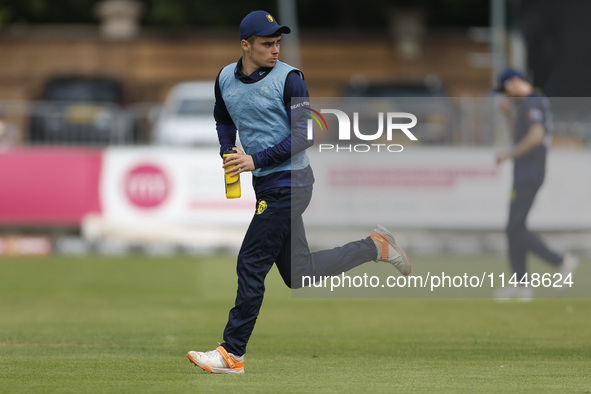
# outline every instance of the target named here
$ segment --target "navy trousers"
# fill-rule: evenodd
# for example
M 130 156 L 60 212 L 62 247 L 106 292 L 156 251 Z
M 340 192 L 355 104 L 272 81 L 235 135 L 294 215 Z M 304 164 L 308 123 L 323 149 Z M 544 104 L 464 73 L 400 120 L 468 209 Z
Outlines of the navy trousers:
M 265 191 L 257 194 L 257 209 L 244 238 L 237 260 L 238 289 L 235 304 L 229 314 L 229 319 L 224 331 L 224 349 L 236 355 L 243 355 L 252 332 L 261 307 L 265 290 L 264 282 L 267 274 L 275 263 L 279 271 L 287 287 L 298 288 L 302 286 L 301 279 L 302 275 L 319 276 L 328 276 L 337 275 L 368 261 L 375 260 L 377 256 L 377 249 L 370 237 L 332 249 L 311 253 L 306 238 L 302 215 L 311 200 L 312 186 L 303 188 L 279 188 Z
M 509 259 L 513 270 L 517 275 L 517 279 L 520 280 L 526 272 L 526 257 L 528 252 L 532 252 L 553 265 L 557 266 L 561 264 L 563 257 L 548 248 L 542 240 L 534 233 L 529 230 L 526 225 L 526 220 L 534 201 L 536 195 L 542 183 L 540 182 L 515 182 L 512 194 L 509 215 L 509 219 L 506 231 L 508 242 Z

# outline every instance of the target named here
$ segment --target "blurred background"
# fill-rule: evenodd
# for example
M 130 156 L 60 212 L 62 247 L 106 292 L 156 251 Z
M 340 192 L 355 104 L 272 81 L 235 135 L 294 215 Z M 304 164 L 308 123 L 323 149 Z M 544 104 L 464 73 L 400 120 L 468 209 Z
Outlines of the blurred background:
M 494 176 L 493 152 L 510 144 L 491 89 L 500 70 L 510 65 L 523 70 L 547 96 L 574 99 L 555 102 L 556 130 L 552 148 L 563 158 L 558 163 L 556 180 L 569 171 L 578 171 L 579 203 L 570 208 L 585 214 L 588 185 L 588 160 L 591 125 L 586 99 L 591 94 L 591 50 L 584 40 L 591 35 L 591 25 L 585 20 L 591 11 L 591 2 L 583 0 L 389 0 L 343 1 L 275 0 L 212 2 L 188 0 L 53 0 L 0 0 L 0 255 L 67 253 L 74 254 L 96 253 L 115 254 L 138 252 L 151 254 L 202 253 L 238 246 L 255 202 L 247 177 L 242 178 L 243 198 L 238 201 L 225 201 L 213 116 L 213 84 L 220 68 L 239 59 L 238 23 L 250 10 L 265 9 L 293 31 L 283 38 L 282 60 L 302 69 L 312 98 L 351 97 L 403 97 L 426 98 L 433 104 L 421 119 L 435 127 L 427 128 L 416 147 L 417 155 L 451 160 L 464 152 L 490 158 L 484 171 L 503 204 L 508 200 L 509 172 L 501 170 Z M 455 244 L 453 252 L 504 251 L 502 229 L 507 215 L 506 205 L 501 205 L 496 219 L 477 224 L 450 224 L 445 232 L 440 223 L 409 217 L 407 226 L 409 240 L 415 251 L 439 252 Z M 540 221 L 540 227 L 564 247 L 589 253 L 588 238 L 591 222 L 562 220 L 559 226 L 551 226 L 551 217 Z M 475 183 L 456 198 L 469 200 L 480 184 Z M 556 204 L 569 204 L 555 199 L 543 203 L 546 212 Z M 481 238 L 465 240 L 478 229 Z M 470 169 L 469 160 L 457 164 Z M 441 166 L 432 159 L 432 168 Z

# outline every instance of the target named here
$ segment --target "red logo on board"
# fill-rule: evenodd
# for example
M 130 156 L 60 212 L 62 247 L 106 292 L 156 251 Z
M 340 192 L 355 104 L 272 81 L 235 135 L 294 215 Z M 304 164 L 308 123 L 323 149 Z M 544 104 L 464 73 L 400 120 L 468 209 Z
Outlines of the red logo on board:
M 146 209 L 158 207 L 165 201 L 169 194 L 170 190 L 170 182 L 165 172 L 157 166 L 150 164 L 141 164 L 131 169 L 125 177 L 124 182 L 125 193 L 131 203 L 137 207 Z

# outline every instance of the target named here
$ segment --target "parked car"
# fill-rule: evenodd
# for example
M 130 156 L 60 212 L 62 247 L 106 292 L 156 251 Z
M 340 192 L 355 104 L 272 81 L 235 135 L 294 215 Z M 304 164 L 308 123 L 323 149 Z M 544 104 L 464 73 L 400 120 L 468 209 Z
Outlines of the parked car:
M 171 145 L 209 145 L 218 144 L 217 134 L 213 114 L 215 100 L 214 91 L 214 81 L 189 81 L 176 84 L 168 94 L 155 122 L 152 135 L 154 144 Z
M 43 88 L 39 100 L 32 105 L 29 126 L 29 139 L 35 143 L 64 144 L 104 144 L 121 142 L 129 138 L 130 133 L 126 117 L 121 109 L 123 102 L 123 88 L 121 82 L 111 77 L 71 75 L 60 75 L 49 78 Z
M 444 86 L 436 76 L 429 76 L 423 79 L 362 82 L 349 85 L 343 89 L 343 96 L 351 98 L 358 97 L 369 97 L 380 98 L 387 101 L 392 108 L 414 114 L 418 120 L 417 125 L 413 128 L 413 132 L 422 144 L 443 144 L 452 142 L 454 129 L 457 122 L 456 110 Z M 375 123 L 375 118 L 369 120 Z

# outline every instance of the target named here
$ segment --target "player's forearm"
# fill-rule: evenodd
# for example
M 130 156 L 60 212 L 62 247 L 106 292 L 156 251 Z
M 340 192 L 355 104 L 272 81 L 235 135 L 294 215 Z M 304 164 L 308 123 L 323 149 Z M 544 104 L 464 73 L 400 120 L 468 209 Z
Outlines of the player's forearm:
M 264 168 L 271 165 L 281 163 L 289 159 L 291 155 L 291 139 L 289 135 L 287 138 L 282 141 L 278 144 L 268 148 L 253 155 L 253 161 L 255 165 L 255 168 Z
M 516 158 L 522 156 L 530 152 L 536 148 L 543 144 L 544 136 L 544 127 L 540 124 L 533 124 L 530 128 L 524 138 L 517 144 L 516 144 L 511 153 L 511 157 Z
M 264 168 L 271 165 L 280 164 L 290 159 L 294 155 L 306 149 L 311 145 L 312 141 L 308 141 L 306 137 L 300 132 L 291 134 L 278 144 L 264 150 L 253 155 L 253 160 L 256 168 Z
M 220 144 L 220 155 L 223 155 L 223 151 L 227 149 L 227 148 L 231 148 L 236 146 L 236 128 L 232 125 L 220 122 L 216 122 L 216 126 L 218 137 Z

